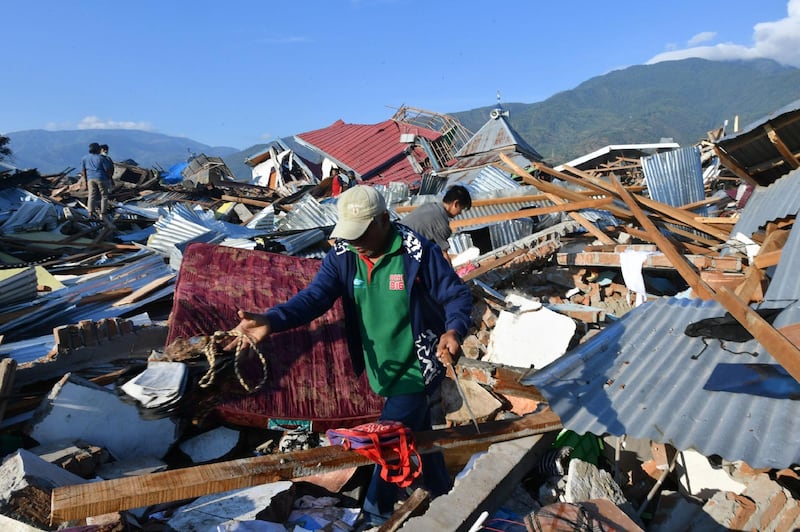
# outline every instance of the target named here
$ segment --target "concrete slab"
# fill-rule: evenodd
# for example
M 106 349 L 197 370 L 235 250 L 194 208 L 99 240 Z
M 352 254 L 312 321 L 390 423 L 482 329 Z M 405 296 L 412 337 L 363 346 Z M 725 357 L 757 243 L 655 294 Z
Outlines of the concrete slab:
M 20 449 L 5 459 L 0 467 L 0 513 L 21 521 L 32 526 L 48 529 L 51 492 L 55 487 L 86 483 L 86 480 L 58 466 L 52 464 L 25 449 Z
M 519 313 L 504 311 L 500 313 L 490 339 L 485 360 L 490 362 L 524 368 L 529 367 L 542 368 L 564 354 L 576 330 L 576 323 L 570 318 L 541 306 L 538 302 L 513 294 L 506 297 L 508 303 L 519 307 Z M 538 306 L 538 310 L 532 310 Z
M 37 409 L 31 422 L 30 437 L 42 445 L 54 441 L 66 439 L 78 439 L 94 445 L 105 447 L 116 459 L 121 460 L 144 456 L 163 457 L 180 434 L 178 426 L 172 419 L 145 420 L 141 418 L 135 406 L 121 401 L 115 393 L 80 377 L 67 374 L 52 389 L 48 396 Z
M 712 467 L 707 458 L 700 453 L 692 449 L 682 451 L 682 456 L 678 457 L 675 468 L 676 475 L 679 480 L 681 493 L 698 497 L 703 500 L 707 500 L 718 491 L 732 492 L 740 495 L 747 485 L 734 480 L 724 469 Z
M 536 444 L 543 440 L 543 435 L 536 435 L 491 445 L 487 452 L 476 459 L 470 471 L 456 482 L 451 492 L 433 500 L 428 510 L 424 515 L 409 519 L 401 530 L 435 530 L 439 532 L 468 530 L 472 524 L 477 522 L 484 511 L 492 512 L 501 504 L 531 469 L 552 440 L 545 437 L 546 443 L 539 448 Z

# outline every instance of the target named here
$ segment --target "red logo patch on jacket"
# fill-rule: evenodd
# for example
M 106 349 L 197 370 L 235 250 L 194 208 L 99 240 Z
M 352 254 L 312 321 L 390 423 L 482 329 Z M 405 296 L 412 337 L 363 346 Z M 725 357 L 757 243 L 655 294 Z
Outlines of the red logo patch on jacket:
M 404 290 L 404 280 L 402 274 L 391 274 L 389 280 L 389 290 Z

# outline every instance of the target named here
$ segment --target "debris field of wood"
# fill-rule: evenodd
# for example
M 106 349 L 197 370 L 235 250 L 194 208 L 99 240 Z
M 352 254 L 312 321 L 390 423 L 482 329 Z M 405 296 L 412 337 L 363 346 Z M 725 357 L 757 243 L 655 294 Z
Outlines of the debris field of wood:
M 552 167 L 522 142 L 501 142 L 477 154 L 463 148 L 489 141 L 464 131 L 457 146 L 402 137 L 413 173 L 354 172 L 357 178 L 382 192 L 396 221 L 456 182 L 470 188 L 474 207 L 452 221 L 452 264 L 473 293 L 473 327 L 463 342 L 463 354 L 442 387 L 446 424 L 415 436 L 420 453 L 442 450 L 456 483 L 451 493 L 431 500 L 423 488 L 414 486 L 380 530 L 538 530 L 574 519 L 622 530 L 791 530 L 800 524 L 800 467 L 792 415 L 800 384 L 800 314 L 793 228 L 800 201 L 800 149 L 794 112 L 765 119 L 762 127 L 774 150 L 754 155 L 744 138 L 714 132 L 693 147 L 609 147 L 603 156 Z M 204 346 L 168 343 L 175 285 L 188 244 L 195 242 L 317 260 L 327 251 L 336 213 L 323 158 L 305 161 L 275 145 L 247 161 L 261 177 L 248 183 L 230 178 L 221 159 L 198 156 L 185 168 L 181 182 L 165 183 L 157 171 L 117 162 L 108 220 L 90 220 L 76 174 L 41 175 L 35 170 L 0 172 L 0 440 L 3 446 L 0 526 L 23 530 L 353 530 L 372 462 L 360 455 L 328 444 L 317 423 L 277 419 L 262 427 L 217 416 L 218 395 L 248 384 L 232 368 L 237 361 L 211 372 Z M 155 379 L 171 391 L 144 404 L 134 378 L 155 362 L 165 369 Z M 426 112 L 408 109 L 390 119 L 403 129 Z M 502 127 L 515 137 L 505 114 L 493 113 L 484 129 Z M 688 335 L 699 318 L 722 318 L 703 333 Z M 768 166 L 781 176 L 765 183 L 756 172 Z M 359 169 L 344 153 L 336 158 L 342 169 Z M 736 329 L 743 339 L 728 339 L 721 327 Z M 208 376 L 219 380 L 206 388 L 196 384 Z M 707 374 L 730 370 L 713 384 Z

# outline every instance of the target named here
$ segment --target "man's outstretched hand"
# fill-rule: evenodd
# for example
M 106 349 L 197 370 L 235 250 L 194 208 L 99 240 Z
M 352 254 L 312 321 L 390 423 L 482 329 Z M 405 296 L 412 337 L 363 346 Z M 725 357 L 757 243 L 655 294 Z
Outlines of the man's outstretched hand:
M 238 310 L 237 314 L 241 321 L 234 329 L 250 344 L 254 347 L 265 339 L 271 332 L 271 327 L 267 318 L 262 314 L 254 313 L 242 310 Z M 227 351 L 236 349 L 239 339 L 237 338 L 223 348 Z

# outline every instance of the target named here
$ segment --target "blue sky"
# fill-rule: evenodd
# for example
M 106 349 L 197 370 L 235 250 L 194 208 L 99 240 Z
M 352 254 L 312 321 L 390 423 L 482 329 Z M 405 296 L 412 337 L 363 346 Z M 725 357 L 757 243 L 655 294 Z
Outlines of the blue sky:
M 107 128 L 139 129 L 188 138 L 214 146 L 230 146 L 241 149 L 276 138 L 326 127 L 338 119 L 351 123 L 375 123 L 389 118 L 403 105 L 439 113 L 450 113 L 495 104 L 499 90 L 501 102 L 534 103 L 616 69 L 663 60 L 696 57 L 723 59 L 766 57 L 800 68 L 800 0 L 545 1 L 328 0 L 257 1 L 157 0 L 118 1 L 5 0 L 2 7 L 3 59 L 0 64 L 0 134 L 29 129 L 61 130 Z

